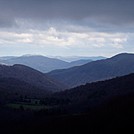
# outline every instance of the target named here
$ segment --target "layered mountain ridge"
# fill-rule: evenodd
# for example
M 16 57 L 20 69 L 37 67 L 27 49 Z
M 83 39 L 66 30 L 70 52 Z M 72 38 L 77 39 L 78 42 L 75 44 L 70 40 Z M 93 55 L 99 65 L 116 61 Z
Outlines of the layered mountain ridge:
M 63 83 L 65 83 L 71 87 L 73 87 L 88 83 L 95 82 L 93 81 L 98 81 L 112 78 L 118 76 L 122 76 L 127 74 L 132 73 L 134 72 L 134 54 L 122 53 L 107 59 L 95 61 L 85 64 L 81 66 L 69 68 L 70 69 L 55 70 L 47 74 L 53 78 L 58 80 L 62 82 Z
M 60 69 L 69 68 L 75 66 L 79 66 L 87 63 L 93 61 L 90 59 L 80 59 L 75 61 L 69 62 L 64 61 L 56 58 L 51 58 L 40 55 L 23 55 L 25 56 L 15 57 L 10 56 L 8 57 L 1 57 L 0 59 L 0 63 L 2 64 L 9 65 L 20 64 L 28 66 L 44 73 L 49 72 L 53 70 Z

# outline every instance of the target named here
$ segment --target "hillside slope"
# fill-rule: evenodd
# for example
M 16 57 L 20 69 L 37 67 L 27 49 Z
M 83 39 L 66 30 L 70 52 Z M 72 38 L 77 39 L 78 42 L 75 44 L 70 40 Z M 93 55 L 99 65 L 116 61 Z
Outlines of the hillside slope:
M 59 100 L 56 102 L 60 102 L 60 100 L 64 101 L 65 108 L 67 108 L 67 111 L 72 110 L 76 111 L 87 110 L 100 105 L 105 104 L 109 101 L 115 98 L 117 98 L 117 99 L 123 96 L 134 95 L 134 73 L 125 76 L 119 77 L 112 79 L 98 82 L 90 83 L 89 83 L 85 85 L 70 89 L 62 92 L 56 93 L 52 95 L 52 99 Z
M 130 54 L 124 53 L 115 56 L 111 58 L 109 58 L 104 60 L 94 61 L 81 66 L 69 68 L 69 69 L 56 70 L 49 73 L 47 74 L 50 76 L 64 83 L 65 83 L 71 87 L 73 87 L 77 86 L 91 82 L 103 80 L 111 78 L 118 76 L 122 76 L 127 74 L 132 73 L 134 72 L 134 54 Z
M 63 89 L 62 84 L 48 77 L 44 74 L 36 70 L 26 66 L 17 64 L 18 65 L 8 66 L 4 65 L 0 65 L 0 78 L 12 78 L 17 79 L 21 81 L 23 81 L 31 85 L 40 89 L 42 89 L 46 91 L 57 91 Z

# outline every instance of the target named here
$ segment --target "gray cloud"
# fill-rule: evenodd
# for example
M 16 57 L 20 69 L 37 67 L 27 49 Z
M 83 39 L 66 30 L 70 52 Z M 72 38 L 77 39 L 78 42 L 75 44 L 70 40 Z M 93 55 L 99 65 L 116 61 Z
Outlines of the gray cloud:
M 14 18 L 7 17 L 3 16 L 5 17 L 1 16 L 0 17 L 0 28 L 7 28 L 16 27 L 17 25 Z
M 93 20 L 96 22 L 108 23 L 112 24 L 117 25 L 121 24 L 130 25 L 134 23 L 134 7 L 133 9 L 134 1 L 132 0 L 11 0 L 1 0 L 0 3 L 0 14 L 8 16 L 15 18 L 22 18 L 29 19 L 29 18 L 34 20 L 38 19 L 42 20 L 43 19 L 48 19 L 46 20 L 53 19 L 71 19 L 77 21 L 83 20 L 87 18 L 88 18 L 89 22 Z

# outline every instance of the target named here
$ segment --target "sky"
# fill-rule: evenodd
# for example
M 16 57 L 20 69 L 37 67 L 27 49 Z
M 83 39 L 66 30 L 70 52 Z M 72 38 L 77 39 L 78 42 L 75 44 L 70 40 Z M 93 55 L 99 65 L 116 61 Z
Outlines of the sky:
M 133 53 L 134 51 L 134 7 L 133 9 L 134 1 L 132 0 L 0 0 L 0 56 L 18 55 L 31 54 L 36 54 L 54 56 L 104 56 L 108 57 L 117 54 L 126 52 Z

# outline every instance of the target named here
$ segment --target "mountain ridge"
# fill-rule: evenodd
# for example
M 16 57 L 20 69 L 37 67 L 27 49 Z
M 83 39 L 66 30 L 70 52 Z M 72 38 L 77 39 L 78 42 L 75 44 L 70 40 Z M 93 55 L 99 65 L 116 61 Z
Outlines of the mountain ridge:
M 15 57 L 6 57 L 0 58 L 1 65 L 2 64 L 11 65 L 18 64 L 22 64 L 33 68 L 44 73 L 49 72 L 56 69 L 60 69 L 69 68 L 75 66 L 79 66 L 87 63 L 93 61 L 89 59 L 75 61 L 69 62 L 64 61 L 59 59 L 46 57 L 47 56 L 37 55 L 23 55 L 25 56 Z
M 61 90 L 62 88 L 61 84 L 60 84 L 56 81 L 50 78 L 46 75 L 36 70 L 26 66 L 24 65 L 16 64 L 12 66 L 0 65 L 0 78 L 13 78 L 23 81 L 40 89 L 42 89 L 48 91 L 54 91 Z
M 91 82 L 103 80 L 111 78 L 118 76 L 121 76 L 129 74 L 134 72 L 134 54 L 130 54 L 124 53 L 123 54 L 119 54 L 110 58 L 91 62 L 78 67 L 73 67 L 68 69 L 56 70 L 53 71 L 47 74 L 52 78 L 54 78 L 60 81 L 69 85 L 71 86 L 69 87 L 73 87 L 77 86 Z

